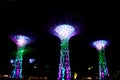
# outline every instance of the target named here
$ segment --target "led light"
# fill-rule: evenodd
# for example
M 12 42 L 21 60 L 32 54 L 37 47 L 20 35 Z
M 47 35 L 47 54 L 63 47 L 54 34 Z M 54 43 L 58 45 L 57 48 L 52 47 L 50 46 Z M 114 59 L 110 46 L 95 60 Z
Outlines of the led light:
M 17 35 L 12 38 L 13 40 L 17 45 L 17 46 L 21 47 L 27 45 L 29 42 L 30 44 L 30 39 L 26 36 L 21 35 Z
M 94 42 L 93 41 L 93 45 L 99 50 L 100 50 L 106 46 L 107 45 L 107 41 L 105 40 L 99 40 Z
M 21 35 L 17 35 L 11 38 L 16 44 L 18 49 L 16 54 L 16 58 L 14 62 L 14 68 L 11 75 L 11 78 L 15 78 L 18 79 L 18 78 L 22 79 L 22 66 L 23 54 L 25 51 L 25 46 L 30 43 L 30 38 L 29 38 L 26 36 Z
M 29 62 L 30 64 L 34 62 L 36 60 L 34 59 L 29 59 Z
M 98 50 L 99 54 L 99 80 L 106 80 L 106 77 L 109 76 L 108 69 L 105 56 L 105 47 L 107 46 L 108 42 L 105 40 L 98 40 L 93 42 L 93 46 Z
M 56 80 L 70 80 L 71 79 L 71 75 L 70 62 L 69 57 L 70 59 L 69 54 L 69 49 L 68 42 L 71 37 L 75 34 L 75 30 L 72 26 L 65 24 L 61 25 L 60 25 L 55 28 L 55 33 L 56 31 L 55 35 L 56 35 L 60 38 L 61 42 L 60 57 L 59 70 L 58 75 L 58 79 Z
M 60 39 L 64 39 L 69 38 L 72 36 L 73 36 L 73 34 L 75 30 L 72 26 L 65 24 L 61 25 L 60 25 L 55 28 L 55 33 L 56 31 L 57 35 Z

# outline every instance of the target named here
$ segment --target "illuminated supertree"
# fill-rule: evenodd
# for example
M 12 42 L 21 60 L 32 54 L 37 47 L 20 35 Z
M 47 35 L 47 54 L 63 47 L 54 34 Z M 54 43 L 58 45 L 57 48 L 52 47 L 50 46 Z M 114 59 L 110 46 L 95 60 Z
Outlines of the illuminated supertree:
M 109 43 L 105 40 L 96 40 L 98 41 L 94 41 L 92 45 L 98 50 L 99 54 L 99 80 L 107 80 L 107 79 L 109 76 L 108 69 L 105 56 L 105 48 L 108 44 Z
M 25 46 L 30 43 L 30 38 L 26 37 L 28 36 L 19 35 L 15 35 L 17 36 L 12 36 L 11 39 L 16 43 L 17 47 L 17 49 L 18 49 L 16 54 L 16 58 L 14 62 L 14 68 L 11 75 L 11 78 L 22 79 L 22 66 L 23 54 L 25 51 Z
M 59 70 L 58 75 L 58 79 L 56 80 L 70 80 L 71 76 L 70 60 L 69 57 L 69 47 L 68 49 L 69 45 L 68 47 L 69 41 L 69 39 L 75 34 L 75 30 L 72 26 L 65 24 L 57 26 L 54 30 L 55 31 L 55 35 L 59 37 L 61 41 L 60 57 Z

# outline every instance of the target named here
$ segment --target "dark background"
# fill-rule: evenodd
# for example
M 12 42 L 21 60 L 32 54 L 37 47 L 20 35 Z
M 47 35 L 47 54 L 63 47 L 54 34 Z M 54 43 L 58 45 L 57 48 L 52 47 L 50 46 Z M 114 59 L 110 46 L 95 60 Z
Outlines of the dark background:
M 110 74 L 115 73 L 120 69 L 120 65 L 119 60 L 120 62 L 119 53 L 119 44 L 120 46 L 119 37 L 119 33 L 120 35 L 119 28 L 119 7 L 117 3 L 113 2 L 105 2 L 79 1 L 80 2 L 74 1 L 64 1 L 60 0 L 56 1 L 43 1 L 45 2 L 34 0 L 4 0 L 0 1 L 0 37 L 1 35 L 0 42 L 0 51 L 1 49 L 0 55 L 1 53 L 0 60 L 0 73 L 3 74 L 10 74 L 12 68 L 10 63 L 9 60 L 15 58 L 15 53 L 14 53 L 17 49 L 15 43 L 11 40 L 9 36 L 17 34 L 23 34 L 33 38 L 34 41 L 27 45 L 30 49 L 27 54 L 24 54 L 24 59 L 23 63 L 24 67 L 24 74 L 27 75 L 31 68 L 30 69 L 30 64 L 28 63 L 28 59 L 31 58 L 35 58 L 36 60 L 36 65 L 38 65 L 38 70 L 34 74 L 39 75 L 43 74 L 44 70 L 45 70 L 49 71 L 48 75 L 51 75 L 57 77 L 59 59 L 60 39 L 53 35 L 51 29 L 53 29 L 56 25 L 63 24 L 70 24 L 77 27 L 77 32 L 79 32 L 77 35 L 72 37 L 69 42 L 70 53 L 70 57 L 72 74 L 77 71 L 81 77 L 82 74 L 87 74 L 87 68 L 92 65 L 94 69 L 95 74 L 98 70 L 98 54 L 97 50 L 90 45 L 90 43 L 98 39 L 105 39 L 110 41 L 109 45 L 105 48 L 106 50 L 105 54 L 106 52 L 107 66 L 108 64 Z M 33 74 L 28 74 L 31 75 Z

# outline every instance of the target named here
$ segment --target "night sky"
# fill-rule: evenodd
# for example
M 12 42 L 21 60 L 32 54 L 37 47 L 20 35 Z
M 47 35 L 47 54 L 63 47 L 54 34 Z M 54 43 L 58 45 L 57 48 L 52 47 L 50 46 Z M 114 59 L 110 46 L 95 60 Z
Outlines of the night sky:
M 27 63 L 28 58 L 36 58 L 37 64 L 39 64 L 39 66 L 49 65 L 50 74 L 51 72 L 55 77 L 57 74 L 59 58 L 60 43 L 60 39 L 53 35 L 51 29 L 60 24 L 69 24 L 74 26 L 77 27 L 77 32 L 80 32 L 79 33 L 71 38 L 69 42 L 71 69 L 73 72 L 77 72 L 81 73 L 85 72 L 90 65 L 95 66 L 95 67 L 97 71 L 98 59 L 98 54 L 97 50 L 90 45 L 91 42 L 96 40 L 99 39 L 105 39 L 110 41 L 109 45 L 106 48 L 106 57 L 110 72 L 114 72 L 113 68 L 115 69 L 119 69 L 120 65 L 119 60 L 120 62 L 119 53 L 119 47 L 120 43 L 119 40 L 119 35 L 120 33 L 118 27 L 119 29 L 119 15 L 118 6 L 112 2 L 108 3 L 109 2 L 81 2 L 77 2 L 73 1 L 69 2 L 60 0 L 62 1 L 48 1 L 44 2 L 38 1 L 31 0 L 33 1 L 17 0 L 8 0 L 4 0 L 0 2 L 0 37 L 1 35 L 0 42 L 1 45 L 0 50 L 1 48 L 0 65 L 4 71 L 8 68 L 7 64 L 10 64 L 9 59 L 16 57 L 13 54 L 17 48 L 15 44 L 10 38 L 9 36 L 12 35 L 19 34 L 23 34 L 33 38 L 35 40 L 28 45 L 26 46 L 31 49 L 30 50 L 27 54 L 24 54 L 24 59 Z M 43 69 L 42 66 L 41 69 Z

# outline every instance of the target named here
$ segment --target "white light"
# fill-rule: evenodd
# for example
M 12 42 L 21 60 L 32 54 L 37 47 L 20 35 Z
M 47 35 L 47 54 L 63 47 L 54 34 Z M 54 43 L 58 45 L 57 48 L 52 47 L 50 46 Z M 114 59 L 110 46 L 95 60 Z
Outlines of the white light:
M 27 36 L 19 35 L 15 35 L 17 36 L 13 37 L 13 39 L 17 45 L 17 46 L 21 47 L 27 45 L 30 41 L 30 40 Z
M 29 59 L 29 62 L 30 64 L 34 62 L 36 60 L 34 59 Z
M 76 79 L 78 75 L 75 71 L 74 75 L 74 79 Z
M 34 69 L 38 68 L 37 67 L 35 63 L 34 65 Z
M 91 66 L 87 68 L 89 69 L 87 70 L 92 70 L 93 68 L 93 66 Z
M 106 46 L 107 42 L 106 40 L 100 40 L 93 42 L 93 45 L 99 50 L 100 50 Z
M 12 60 L 11 58 L 10 63 L 13 64 L 14 62 L 13 58 Z
M 9 75 L 3 75 L 3 77 L 9 77 Z
M 63 39 L 70 38 L 74 32 L 75 31 L 73 27 L 69 25 L 63 24 L 64 25 L 60 25 L 55 28 L 55 31 L 60 38 L 61 39 Z
M 92 80 L 92 77 L 85 77 L 87 78 L 85 79 Z

